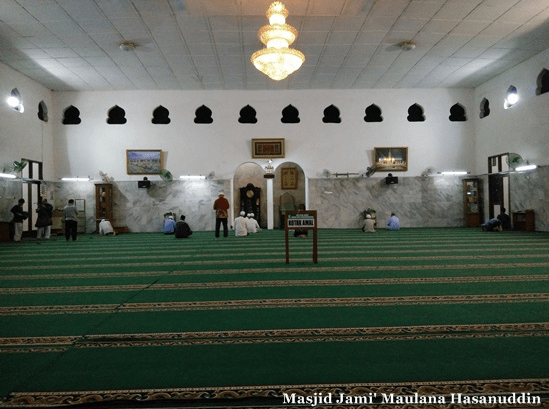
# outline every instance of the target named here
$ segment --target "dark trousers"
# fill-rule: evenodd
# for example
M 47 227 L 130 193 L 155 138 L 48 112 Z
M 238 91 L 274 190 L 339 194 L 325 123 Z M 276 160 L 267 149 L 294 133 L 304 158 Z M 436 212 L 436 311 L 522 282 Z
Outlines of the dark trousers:
M 65 235 L 67 242 L 71 236 L 73 241 L 76 241 L 77 237 L 77 226 L 78 222 L 73 220 L 66 220 L 65 223 Z
M 220 234 L 220 227 L 222 223 L 223 225 L 224 233 L 224 237 L 228 237 L 228 227 L 227 218 L 216 218 L 216 224 L 215 233 L 215 237 L 218 238 Z

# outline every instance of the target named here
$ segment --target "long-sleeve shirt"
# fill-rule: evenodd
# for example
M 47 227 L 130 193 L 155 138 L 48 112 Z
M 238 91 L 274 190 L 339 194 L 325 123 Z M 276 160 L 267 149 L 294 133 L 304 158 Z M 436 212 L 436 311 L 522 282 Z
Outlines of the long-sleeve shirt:
M 247 228 L 246 221 L 249 220 L 245 217 L 240 216 L 235 219 L 235 236 L 240 237 L 247 236 L 248 233 Z
M 63 212 L 65 221 L 69 220 L 72 221 L 78 221 L 78 211 L 75 205 L 67 205 L 66 207 L 65 205 Z
M 175 228 L 176 222 L 172 219 L 168 219 L 164 222 L 163 227 L 163 232 L 166 234 L 173 234 L 175 230 Z
M 398 230 L 400 229 L 399 220 L 396 216 L 392 216 L 388 221 L 388 225 L 387 229 L 392 230 Z

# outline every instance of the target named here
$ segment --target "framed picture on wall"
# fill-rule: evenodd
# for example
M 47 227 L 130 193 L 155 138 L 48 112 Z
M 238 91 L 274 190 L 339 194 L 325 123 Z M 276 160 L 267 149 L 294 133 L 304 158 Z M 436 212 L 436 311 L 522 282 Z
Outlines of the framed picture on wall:
M 281 168 L 281 189 L 286 190 L 292 190 L 297 189 L 298 183 L 298 173 L 297 168 L 293 167 L 294 168 Z
M 374 147 L 374 165 L 377 171 L 407 171 L 408 165 L 408 147 Z
M 162 150 L 126 150 L 127 164 L 127 174 L 132 175 L 160 174 L 162 167 Z
M 264 158 L 268 159 L 277 158 L 285 158 L 285 153 L 284 138 L 275 138 L 273 139 L 252 139 L 252 158 Z

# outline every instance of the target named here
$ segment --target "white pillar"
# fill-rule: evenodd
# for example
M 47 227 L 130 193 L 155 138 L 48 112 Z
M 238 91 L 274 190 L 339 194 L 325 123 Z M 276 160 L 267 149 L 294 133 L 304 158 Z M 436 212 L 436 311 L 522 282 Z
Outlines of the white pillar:
M 230 180 L 230 206 L 228 218 L 228 229 L 230 230 L 231 226 L 235 225 L 234 224 L 234 208 L 235 204 L 234 197 L 234 180 L 232 177 Z
M 315 209 L 310 209 L 309 206 L 309 178 L 307 177 L 305 177 L 305 210 L 317 210 Z
M 272 230 L 274 226 L 274 220 L 273 187 L 273 180 L 274 179 L 271 178 L 267 179 L 267 193 L 266 191 L 267 197 L 267 228 L 268 230 Z

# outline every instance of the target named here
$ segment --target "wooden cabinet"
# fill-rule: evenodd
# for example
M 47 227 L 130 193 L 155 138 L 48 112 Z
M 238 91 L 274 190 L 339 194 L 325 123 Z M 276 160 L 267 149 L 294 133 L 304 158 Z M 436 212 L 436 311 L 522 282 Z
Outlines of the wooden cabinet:
M 534 210 L 528 209 L 522 212 L 514 212 L 512 216 L 512 226 L 514 230 L 529 231 L 535 231 L 535 215 Z
M 261 224 L 260 197 L 261 188 L 255 187 L 252 183 L 248 183 L 246 187 L 240 188 L 240 211 L 244 211 L 246 214 L 253 213 L 256 221 Z
M 96 192 L 96 231 L 98 232 L 99 228 L 99 224 L 102 219 L 105 219 L 109 221 L 114 225 L 113 220 L 112 184 L 95 184 Z
M 481 225 L 482 221 L 481 181 L 476 178 L 463 179 L 464 200 L 465 227 L 477 227 Z

